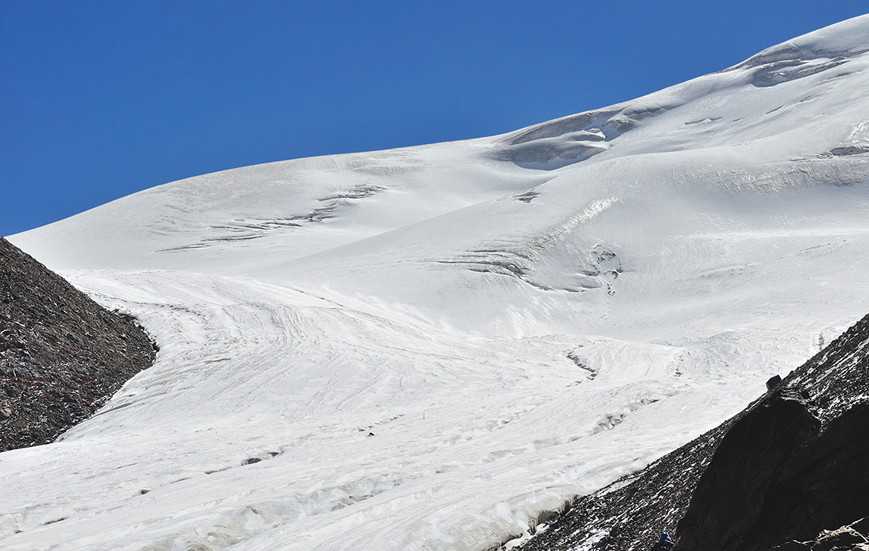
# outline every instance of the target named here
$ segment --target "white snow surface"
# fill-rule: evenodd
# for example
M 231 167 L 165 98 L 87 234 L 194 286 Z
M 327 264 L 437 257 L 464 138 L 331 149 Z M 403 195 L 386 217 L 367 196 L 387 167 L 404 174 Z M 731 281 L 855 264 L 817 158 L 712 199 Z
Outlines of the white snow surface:
M 767 49 L 743 63 L 631 101 L 487 138 L 393 150 L 285 161 L 204 175 L 156 187 L 11 239 L 104 304 L 136 314 L 162 347 L 155 365 L 130 380 L 99 412 L 52 444 L 0 454 L 0 548 L 7 550 L 483 550 L 525 530 L 540 511 L 558 508 L 571 495 L 593 491 L 717 425 L 762 391 L 765 378 L 794 368 L 869 308 L 869 18 L 864 15 Z

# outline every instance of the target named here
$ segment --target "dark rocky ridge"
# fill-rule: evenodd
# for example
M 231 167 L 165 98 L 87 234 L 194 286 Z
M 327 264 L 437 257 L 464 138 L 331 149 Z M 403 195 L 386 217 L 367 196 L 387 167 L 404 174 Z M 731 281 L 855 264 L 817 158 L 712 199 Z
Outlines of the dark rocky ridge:
M 675 531 L 676 551 L 729 549 L 766 550 L 788 540 L 807 540 L 824 529 L 840 526 L 869 515 L 869 384 L 869 316 L 865 317 L 813 358 L 789 374 L 782 383 L 723 424 L 635 473 L 619 480 L 596 493 L 574 499 L 569 509 L 519 548 L 528 551 L 582 549 L 590 551 L 651 550 L 661 529 Z
M 0 237 L 0 451 L 51 442 L 62 432 L 93 413 L 130 378 L 153 363 L 157 346 L 131 316 L 106 310 L 60 277 L 4 239 Z

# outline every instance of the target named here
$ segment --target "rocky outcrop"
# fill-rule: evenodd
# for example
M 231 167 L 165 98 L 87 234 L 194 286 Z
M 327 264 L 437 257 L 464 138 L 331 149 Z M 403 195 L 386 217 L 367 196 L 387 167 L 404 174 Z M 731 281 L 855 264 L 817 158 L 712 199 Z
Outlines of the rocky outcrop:
M 801 541 L 792 540 L 776 546 L 770 551 L 869 551 L 869 537 L 867 537 L 867 519 L 861 519 L 851 524 L 832 530 L 823 530 L 813 539 Z
M 152 364 L 156 354 L 156 346 L 131 316 L 107 310 L 4 239 L 0 238 L 0 451 L 50 442 L 66 429 L 89 416 L 131 377 Z
M 782 542 L 810 540 L 823 529 L 869 515 L 869 383 L 869 319 L 868 315 L 810 360 L 780 381 L 770 380 L 767 392 L 735 417 L 634 474 L 621 479 L 594 494 L 574 499 L 569 510 L 517 548 L 529 551 L 582 549 L 590 551 L 651 550 L 661 529 L 674 532 L 676 551 L 768 550 Z
M 678 551 L 766 550 L 777 542 L 787 539 L 808 539 L 823 527 L 837 524 L 866 512 L 869 506 L 869 403 L 858 404 L 833 421 L 826 430 L 821 431 L 821 424 L 802 400 L 775 397 L 734 425 L 722 441 L 712 461 L 699 482 L 688 511 L 678 527 Z

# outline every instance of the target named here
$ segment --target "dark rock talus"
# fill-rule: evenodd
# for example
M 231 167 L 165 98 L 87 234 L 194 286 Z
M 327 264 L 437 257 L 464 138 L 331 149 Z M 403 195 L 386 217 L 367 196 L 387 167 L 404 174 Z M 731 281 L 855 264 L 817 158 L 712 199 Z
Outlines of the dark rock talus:
M 131 316 L 106 310 L 60 277 L 4 239 L 0 237 L 0 451 L 50 442 L 66 429 L 89 416 L 130 378 L 153 363 L 157 347 Z

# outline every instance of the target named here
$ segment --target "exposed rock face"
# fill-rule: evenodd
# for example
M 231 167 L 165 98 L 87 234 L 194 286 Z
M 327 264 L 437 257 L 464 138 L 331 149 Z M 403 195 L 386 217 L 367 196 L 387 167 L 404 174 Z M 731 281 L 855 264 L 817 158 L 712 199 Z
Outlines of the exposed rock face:
M 777 396 L 756 406 L 752 414 L 745 416 L 733 425 L 719 445 L 712 460 L 702 476 L 695 490 L 689 510 L 679 525 L 679 548 L 688 550 L 699 549 L 742 549 L 743 537 L 755 524 L 778 473 L 794 452 L 818 434 L 821 424 L 808 410 L 802 401 Z
M 93 413 L 132 376 L 153 363 L 156 353 L 156 346 L 132 317 L 108 311 L 4 239 L 0 238 L 0 451 L 50 442 L 63 431 Z
M 676 551 L 713 550 L 766 551 L 787 540 L 810 540 L 818 531 L 869 515 L 869 341 L 869 315 L 784 379 L 770 384 L 768 392 L 735 417 L 633 475 L 624 478 L 594 494 L 577 498 L 568 511 L 519 548 L 526 550 L 651 550 L 661 530 L 675 531 Z
M 857 404 L 820 433 L 820 422 L 802 401 L 776 397 L 736 423 L 721 443 L 712 461 L 699 482 L 690 506 L 678 529 L 679 536 L 677 549 L 686 551 L 763 550 L 784 539 L 808 539 L 821 528 L 857 516 L 869 508 L 869 403 Z

